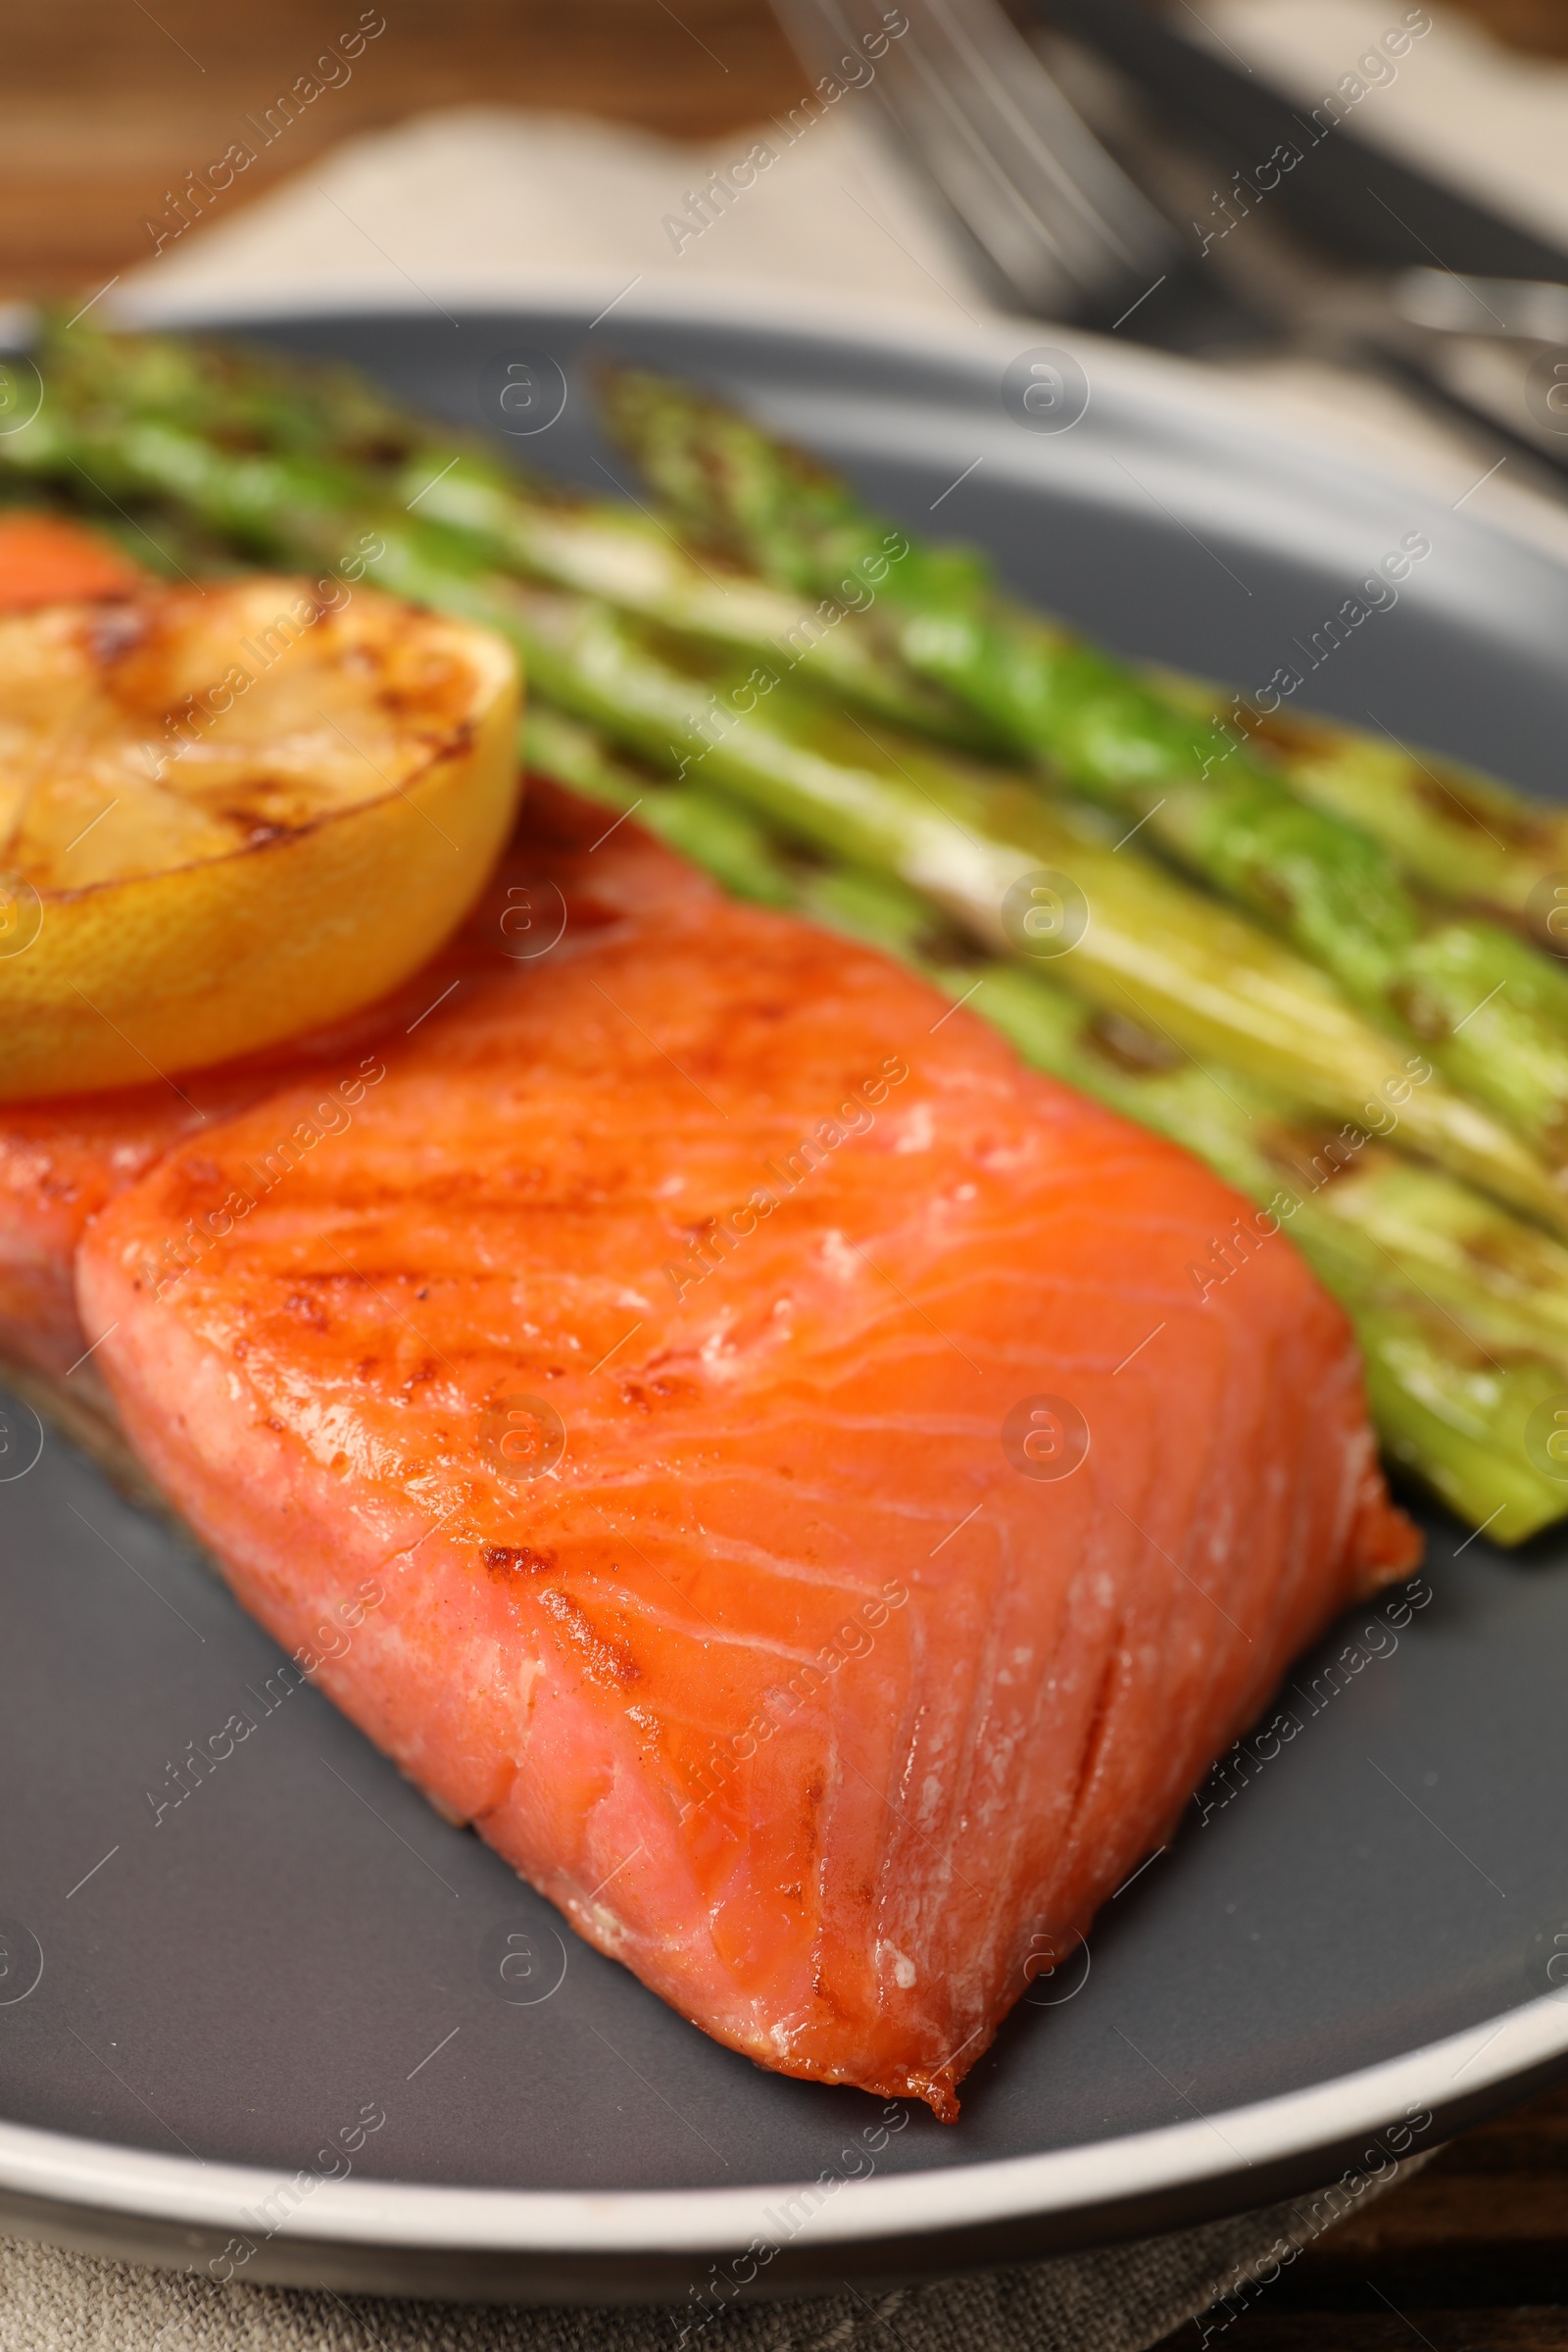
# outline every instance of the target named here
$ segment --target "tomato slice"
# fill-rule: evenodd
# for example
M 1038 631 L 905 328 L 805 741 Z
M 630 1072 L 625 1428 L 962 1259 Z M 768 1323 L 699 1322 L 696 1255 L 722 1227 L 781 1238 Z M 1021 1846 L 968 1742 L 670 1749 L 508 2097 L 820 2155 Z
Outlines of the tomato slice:
M 56 603 L 82 602 L 125 594 L 145 582 L 145 575 L 111 542 L 83 525 L 43 513 L 20 511 L 0 514 L 0 611 L 19 612 Z

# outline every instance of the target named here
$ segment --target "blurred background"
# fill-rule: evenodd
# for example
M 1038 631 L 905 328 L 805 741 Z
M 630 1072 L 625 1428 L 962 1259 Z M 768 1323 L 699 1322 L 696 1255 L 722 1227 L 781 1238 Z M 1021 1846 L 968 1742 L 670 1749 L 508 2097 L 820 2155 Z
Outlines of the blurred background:
M 325 41 L 358 22 L 357 1 L 270 0 L 216 9 L 198 0 L 51 0 L 49 5 L 8 10 L 0 40 L 0 290 L 9 296 L 86 290 L 149 258 L 145 220 L 163 213 L 165 193 L 238 136 L 242 118 L 289 87 Z M 353 133 L 388 127 L 430 108 L 482 104 L 587 114 L 682 140 L 708 139 L 788 111 L 804 90 L 803 73 L 764 0 L 386 0 L 386 31 L 365 51 L 351 81 L 315 106 L 249 171 L 236 202 L 248 203 Z M 1568 0 L 1470 0 L 1465 14 L 1516 56 L 1568 59 Z M 1394 24 L 1404 11 L 1393 0 L 1383 13 Z
M 869 299 L 958 320 L 990 309 L 1070 322 L 1202 358 L 1248 376 L 1285 417 L 1335 422 L 1384 458 L 1411 454 L 1467 480 L 1505 457 L 1506 490 L 1563 504 L 1568 469 L 1568 0 L 278 0 L 216 11 L 196 0 L 62 0 L 9 13 L 0 43 L 0 300 L 60 299 L 173 315 L 260 299 L 506 300 L 555 282 L 743 289 L 751 299 Z
M 253 0 L 216 10 L 202 0 L 155 0 L 156 14 L 132 0 L 58 0 L 58 4 L 8 11 L 0 41 L 0 262 L 6 296 L 85 290 L 150 257 L 144 219 L 163 213 L 163 196 L 241 133 L 242 118 L 287 90 L 326 42 L 359 21 L 359 1 Z M 587 114 L 681 139 L 706 138 L 786 108 L 800 95 L 801 73 L 765 0 L 679 0 L 679 15 L 651 0 L 388 0 L 385 30 L 357 63 L 352 80 L 313 108 L 247 174 L 244 203 L 354 133 L 388 127 L 428 109 L 476 103 Z
M 349 71 L 293 113 L 286 135 L 258 151 L 229 204 L 236 211 L 352 135 L 393 126 L 430 110 L 479 105 L 589 117 L 681 141 L 705 141 L 787 116 L 812 83 L 765 0 L 395 0 L 362 13 L 355 0 L 278 0 L 219 10 L 188 0 L 58 0 L 50 7 L 9 11 L 0 38 L 0 293 L 15 296 L 86 290 L 151 257 L 147 223 L 169 214 L 169 197 L 241 137 L 256 147 L 255 125 L 345 31 L 379 21 Z M 1368 9 L 1339 0 L 1225 0 L 1200 14 L 1182 0 L 1146 12 L 1246 71 L 1280 66 L 1281 44 L 1330 69 L 1351 66 L 1363 40 L 1405 17 L 1396 0 Z M 1502 79 L 1533 58 L 1568 60 L 1568 0 L 1446 0 L 1436 11 L 1442 48 L 1467 23 L 1495 47 Z M 1010 14 L 1061 63 L 1061 28 L 1075 35 L 1073 67 L 1092 49 L 1085 31 L 1146 13 L 1135 0 L 1034 7 L 1017 0 Z M 796 0 L 782 12 L 797 34 L 815 13 L 849 36 L 883 18 L 881 6 L 811 9 Z M 916 39 L 928 14 L 917 2 L 909 13 Z M 1493 120 L 1492 135 L 1506 146 L 1506 125 Z M 1256 24 L 1237 42 L 1239 20 Z

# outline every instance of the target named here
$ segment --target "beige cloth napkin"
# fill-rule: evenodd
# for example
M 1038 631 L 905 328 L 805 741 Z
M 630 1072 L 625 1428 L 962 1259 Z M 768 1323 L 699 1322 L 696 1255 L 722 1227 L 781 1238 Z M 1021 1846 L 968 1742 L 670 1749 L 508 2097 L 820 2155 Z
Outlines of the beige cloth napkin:
M 1308 110 L 1348 74 L 1357 75 L 1363 95 L 1345 90 L 1355 133 L 1419 170 L 1434 171 L 1472 198 L 1565 247 L 1568 238 L 1568 64 L 1504 49 L 1474 19 L 1443 6 L 1405 0 L 1208 0 L 1200 13 L 1188 8 L 1182 22 L 1190 37 L 1246 66 Z M 1391 62 L 1387 35 L 1404 30 L 1410 37 Z
M 926 310 L 935 324 L 983 316 L 989 306 L 960 240 L 880 143 L 863 90 L 804 123 L 795 114 L 695 149 L 597 122 L 482 109 L 454 110 L 354 141 L 248 208 L 237 197 L 161 251 L 124 288 L 141 317 L 259 304 L 536 300 L 595 281 L 609 299 L 643 284 L 778 291 Z M 1304 2199 L 1140 2243 L 927 2286 L 730 2309 L 686 2342 L 715 2352 L 882 2352 L 891 2339 L 915 2352 L 1133 2352 L 1218 2303 L 1209 2334 L 1254 2300 L 1325 2225 Z M 0 2346 L 14 2352 L 677 2352 L 688 2314 L 489 2309 L 212 2284 L 16 2240 L 0 2240 Z M 1364 128 L 1411 151 L 1446 140 L 1476 186 L 1563 233 L 1568 218 L 1568 72 L 1517 64 L 1442 9 L 1398 90 L 1383 92 Z M 1250 371 L 1258 404 L 1285 429 L 1336 437 L 1389 467 L 1467 493 L 1487 461 L 1390 390 L 1328 368 L 1267 364 Z M 1212 36 L 1250 53 L 1284 85 L 1317 83 L 1382 31 L 1395 0 L 1210 0 Z M 1568 556 L 1568 512 L 1494 478 L 1474 492 L 1476 508 Z M 693 233 L 692 192 L 762 144 L 773 153 L 739 197 Z M 1360 2205 L 1417 2167 L 1416 2159 L 1362 2191 Z
M 466 294 L 526 300 L 593 280 L 611 295 L 635 284 L 847 294 L 891 304 L 931 306 L 956 322 L 984 309 L 958 235 L 877 140 L 875 106 L 863 88 L 694 146 L 588 118 L 476 106 L 448 109 L 347 141 L 319 163 L 246 206 L 241 178 L 127 282 L 138 302 L 217 302 L 383 298 L 399 307 Z M 716 172 L 729 191 L 698 202 Z
M 855 2289 L 819 2299 L 727 2307 L 700 2329 L 681 2311 L 530 2309 L 426 2303 L 211 2283 L 14 2240 L 0 2240 L 0 2342 L 7 2352 L 887 2352 L 890 2342 L 907 2352 L 1141 2352 L 1198 2314 L 1202 2343 L 1263 2298 L 1274 2280 L 1324 2229 L 1323 2215 L 1364 2206 L 1429 2159 L 1419 2155 L 1354 2192 L 1341 2187 L 1197 2229 L 1076 2256 L 919 2287 Z

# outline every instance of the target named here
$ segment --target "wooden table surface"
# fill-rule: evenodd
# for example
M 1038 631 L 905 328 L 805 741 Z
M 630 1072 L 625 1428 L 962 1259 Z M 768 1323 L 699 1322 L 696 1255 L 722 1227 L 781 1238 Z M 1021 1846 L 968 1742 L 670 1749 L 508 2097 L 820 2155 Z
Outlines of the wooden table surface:
M 359 24 L 363 0 L 13 0 L 0 23 L 0 297 L 84 290 L 153 256 L 145 221 L 165 210 L 164 196 L 244 135 L 242 119 L 272 104 L 336 37 Z M 354 65 L 351 80 L 325 91 L 245 173 L 245 202 L 353 133 L 385 127 L 430 108 L 469 102 L 595 113 L 679 137 L 700 137 L 754 121 L 799 97 L 803 80 L 763 0 L 674 0 L 678 15 L 660 0 L 369 0 L 368 15 L 387 24 Z
M 1562 2352 L 1568 2345 L 1568 2087 L 1548 2094 L 1454 2140 L 1416 2175 L 1317 2240 L 1223 2328 L 1193 2322 L 1168 2338 L 1158 2351 L 1212 2352 L 1414 2352 L 1418 2341 L 1434 2352 Z
M 165 193 L 238 136 L 241 117 L 265 107 L 360 17 L 361 0 L 235 0 L 220 11 L 203 0 L 39 0 L 8 9 L 0 34 L 0 298 L 92 289 L 150 255 L 145 220 L 163 210 Z M 1568 2352 L 1568 2089 L 1463 2136 L 1413 2180 L 1307 2249 L 1250 2308 L 1208 2341 L 1230 2352 L 1405 2352 L 1417 2340 L 1440 2352 Z M 382 127 L 435 105 L 481 102 L 590 112 L 678 136 L 712 135 L 791 105 L 803 77 L 760 0 L 383 0 L 388 28 L 363 54 L 348 84 L 326 94 L 247 175 L 247 198 L 354 131 Z M 1476 0 L 1476 11 L 1515 45 L 1568 57 L 1566 0 Z M 1199 2347 L 1203 2331 L 1193 2325 L 1171 2346 Z

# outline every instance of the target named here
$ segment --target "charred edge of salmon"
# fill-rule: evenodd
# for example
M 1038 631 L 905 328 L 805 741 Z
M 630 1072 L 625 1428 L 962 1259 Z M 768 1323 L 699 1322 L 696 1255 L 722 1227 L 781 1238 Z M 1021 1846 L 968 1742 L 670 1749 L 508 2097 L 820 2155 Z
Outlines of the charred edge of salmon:
M 1347 1540 L 1347 1559 L 1356 1572 L 1351 1598 L 1361 1600 L 1391 1583 L 1408 1577 L 1421 1565 L 1427 1545 L 1423 1530 L 1402 1510 L 1390 1494 L 1370 1428 L 1367 1433 L 1367 1461 L 1358 1507 Z
M 955 2086 L 994 2042 L 1000 2022 L 987 2028 L 964 2054 L 962 2066 L 955 2072 L 915 2070 L 873 2077 L 863 2073 L 832 2072 L 794 2066 L 773 2056 L 758 2061 L 771 2073 L 827 2086 L 848 2086 L 885 2100 L 915 2100 L 928 2105 L 937 2121 L 948 2126 L 959 2121 L 960 2105 Z M 716 2038 L 710 2026 L 700 2029 Z
M 717 2019 L 704 2020 L 695 2028 L 710 2039 L 748 2059 L 767 2073 L 828 2087 L 847 2086 L 886 2100 L 916 2100 L 928 2105 L 939 2123 L 956 2124 L 961 2111 L 956 2088 L 992 2044 L 1006 2017 L 989 2020 L 943 2067 L 904 2069 L 878 2073 L 793 2063 L 761 2036 L 748 2036 Z M 581 1939 L 623 1967 L 627 1963 L 617 1936 L 595 1916 L 594 1908 L 572 1889 L 559 1886 L 538 1887 L 556 1905 Z M 484 1821 L 455 1822 L 455 1826 L 470 1826 L 488 1842 Z M 438 1803 L 436 1809 L 450 1820 L 455 1818 Z M 331 1691 L 325 1676 L 321 1686 Z

